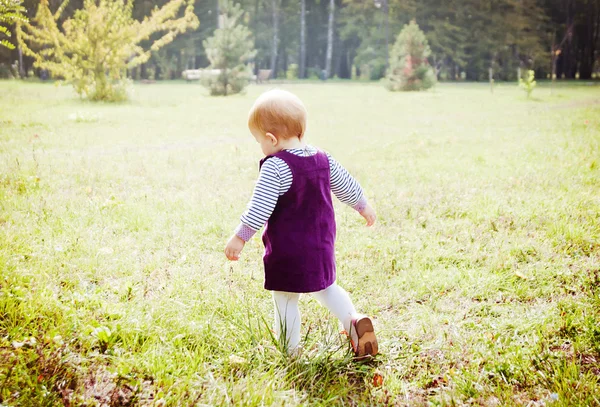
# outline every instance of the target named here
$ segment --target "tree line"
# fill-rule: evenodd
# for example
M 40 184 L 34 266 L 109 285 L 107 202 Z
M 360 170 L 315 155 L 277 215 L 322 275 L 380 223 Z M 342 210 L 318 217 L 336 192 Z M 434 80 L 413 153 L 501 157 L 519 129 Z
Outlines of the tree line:
M 240 20 L 251 32 L 256 52 L 252 61 L 254 70 L 271 70 L 272 77 L 326 78 L 331 77 L 380 79 L 389 65 L 389 54 L 401 28 L 414 19 L 424 32 L 431 49 L 429 60 L 439 80 L 488 80 L 490 75 L 496 80 L 516 80 L 519 72 L 534 69 L 537 77 L 578 78 L 590 80 L 600 64 L 600 0 L 238 0 L 244 15 Z M 135 79 L 179 79 L 183 70 L 207 67 L 209 63 L 204 44 L 220 25 L 220 0 L 196 0 L 192 8 L 200 21 L 199 27 L 185 32 L 153 54 L 149 60 L 130 73 Z M 134 0 L 133 17 L 140 22 L 156 8 L 165 5 L 168 0 Z M 0 48 L 0 61 L 10 65 L 19 58 L 18 49 Z M 63 12 L 65 19 L 82 7 L 84 0 L 70 0 Z M 40 0 L 26 0 L 22 3 L 30 20 L 35 16 Z M 26 72 L 32 65 L 32 61 L 25 56 L 22 66 Z M 56 9 L 62 4 L 62 0 L 49 0 L 50 8 Z

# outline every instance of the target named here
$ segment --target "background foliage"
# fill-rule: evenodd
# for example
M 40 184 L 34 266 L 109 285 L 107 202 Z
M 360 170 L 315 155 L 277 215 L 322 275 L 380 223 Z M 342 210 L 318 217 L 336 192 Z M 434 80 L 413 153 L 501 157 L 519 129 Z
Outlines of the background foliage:
M 430 88 L 435 84 L 436 80 L 433 70 L 428 62 L 431 51 L 425 36 L 414 20 L 403 28 L 398 37 L 393 47 L 390 59 L 390 68 L 387 77 L 386 85 L 388 89 L 393 91 L 406 90 L 422 90 Z
M 246 63 L 253 58 L 256 52 L 253 48 L 254 43 L 248 28 L 242 24 L 241 19 L 244 13 L 239 4 L 231 1 L 220 1 L 221 11 L 220 28 L 216 29 L 213 36 L 204 41 L 204 46 L 211 69 L 218 70 L 219 73 L 207 75 L 202 82 L 210 89 L 211 95 L 225 95 L 239 93 L 248 85 L 252 74 Z
M 31 23 L 23 24 L 19 36 L 24 40 L 20 45 L 24 53 L 34 59 L 34 66 L 40 69 L 46 70 L 56 77 L 64 79 L 73 84 L 77 93 L 92 100 L 116 101 L 126 99 L 126 70 L 147 62 L 152 51 L 156 51 L 168 44 L 179 34 L 190 28 L 198 27 L 198 20 L 191 6 L 186 6 L 186 0 L 171 0 L 159 8 L 154 9 L 151 15 L 140 21 L 132 19 L 133 0 L 84 0 L 83 8 L 75 11 L 73 16 L 60 22 L 69 0 L 64 1 L 55 13 L 51 11 L 47 0 L 42 0 L 35 17 Z M 156 35 L 146 51 L 139 43 L 149 40 L 152 35 Z M 181 7 L 185 9 L 183 16 L 176 18 Z
M 537 78 L 546 78 L 551 72 L 550 51 L 553 45 L 560 45 L 556 73 L 557 77 L 589 79 L 598 67 L 600 32 L 600 3 L 595 0 L 416 0 L 336 0 L 333 39 L 332 76 L 351 78 L 354 67 L 355 75 L 377 79 L 383 77 L 386 60 L 386 37 L 390 52 L 392 43 L 404 25 L 414 18 L 425 33 L 431 49 L 430 62 L 440 80 L 487 80 L 490 66 L 496 80 L 516 80 L 519 66 L 523 71 L 534 68 Z M 305 60 L 300 62 L 301 2 L 293 0 L 241 0 L 240 4 L 246 13 L 244 19 L 255 40 L 255 70 L 274 68 L 276 77 L 284 77 L 290 64 L 300 65 L 299 77 L 318 77 L 326 65 L 328 0 L 305 0 L 306 44 Z M 203 43 L 217 28 L 219 11 L 218 0 L 195 1 L 194 12 L 202 22 L 201 26 L 182 35 L 153 55 L 152 59 L 130 73 L 134 78 L 179 78 L 182 70 L 205 67 L 210 64 Z M 139 21 L 150 14 L 153 8 L 164 4 L 166 0 L 140 0 L 134 2 L 133 17 Z M 83 0 L 71 0 L 64 10 L 64 20 L 83 7 Z M 0 61 L 7 65 L 17 60 L 17 51 L 0 50 Z M 36 16 L 39 0 L 24 0 L 29 18 Z M 49 0 L 53 11 L 59 6 L 58 0 Z M 24 62 L 28 70 L 33 61 L 27 57 Z M 277 43 L 273 44 L 275 26 L 278 32 Z M 279 24 L 273 24 L 275 15 Z
M 6 38 L 12 38 L 12 33 L 7 26 L 20 23 L 23 23 L 27 21 L 24 15 L 26 11 L 24 7 L 21 4 L 22 0 L 0 0 L 0 47 L 8 48 L 10 50 L 14 49 L 15 47 L 13 43 Z

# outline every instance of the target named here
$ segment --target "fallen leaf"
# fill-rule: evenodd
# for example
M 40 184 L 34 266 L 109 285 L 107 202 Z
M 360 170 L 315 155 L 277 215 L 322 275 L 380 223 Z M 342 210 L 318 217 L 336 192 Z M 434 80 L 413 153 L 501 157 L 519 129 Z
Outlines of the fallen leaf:
M 246 364 L 247 362 L 248 361 L 244 358 L 236 355 L 231 354 L 233 355 L 230 355 L 229 360 L 230 363 L 233 367 L 238 368 Z
M 526 280 L 528 279 L 528 277 L 520 272 L 519 271 L 515 271 L 515 275 L 520 278 Z
M 381 374 L 377 373 L 375 373 L 373 377 L 373 386 L 376 387 L 381 387 L 383 384 L 383 377 Z

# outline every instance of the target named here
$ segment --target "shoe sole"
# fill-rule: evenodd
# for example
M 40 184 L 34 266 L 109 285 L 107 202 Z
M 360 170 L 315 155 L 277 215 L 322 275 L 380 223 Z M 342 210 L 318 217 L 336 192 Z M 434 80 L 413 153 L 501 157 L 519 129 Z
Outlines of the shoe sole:
M 360 358 L 368 355 L 373 356 L 377 355 L 378 351 L 378 344 L 371 319 L 367 317 L 364 317 L 356 321 L 355 326 L 355 333 L 358 346 L 355 350 L 356 356 Z

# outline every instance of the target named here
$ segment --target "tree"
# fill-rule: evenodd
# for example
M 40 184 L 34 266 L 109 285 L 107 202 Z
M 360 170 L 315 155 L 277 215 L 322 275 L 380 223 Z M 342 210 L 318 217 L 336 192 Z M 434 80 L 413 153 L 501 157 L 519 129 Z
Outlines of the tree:
M 23 23 L 27 23 L 27 20 L 23 14 L 26 10 L 21 4 L 22 0 L 0 0 L 0 25 L 0 33 L 9 38 L 13 35 L 5 25 L 9 25 Z M 16 47 L 6 39 L 2 38 L 0 41 L 0 47 L 4 47 L 12 50 Z
M 300 25 L 300 38 L 299 67 L 299 78 L 306 78 L 306 0 L 301 0 Z
M 53 75 L 63 78 L 72 84 L 79 95 L 93 100 L 116 101 L 126 99 L 126 69 L 135 67 L 147 61 L 151 54 L 172 41 L 179 34 L 184 32 L 189 28 L 196 28 L 199 24 L 197 17 L 193 12 L 193 2 L 184 0 L 170 0 L 163 7 L 154 9 L 150 17 L 137 21 L 132 18 L 133 0 L 84 0 L 82 9 L 76 10 L 72 18 L 67 18 L 59 29 L 59 20 L 69 0 L 65 0 L 54 14 L 50 11 L 48 0 L 41 0 L 37 13 L 32 24 L 28 23 L 23 25 L 19 33 L 24 40 L 23 53 L 34 58 L 36 67 L 50 71 Z M 142 41 L 152 43 L 147 51 L 140 45 Z M 185 5 L 183 16 L 177 18 L 178 12 Z M 158 39 L 152 41 L 150 37 L 157 33 L 161 34 Z
M 407 90 L 420 90 L 427 89 L 433 86 L 436 81 L 432 68 L 428 63 L 427 58 L 431 52 L 425 35 L 421 30 L 413 19 L 409 24 L 405 26 L 398 36 L 390 57 L 390 72 L 387 77 L 387 88 L 392 91 Z
M 278 50 L 279 40 L 279 13 L 278 9 L 280 0 L 271 0 L 272 4 L 273 32 L 272 44 L 271 57 L 270 67 L 271 71 L 271 77 L 276 77 L 277 63 Z
M 333 45 L 334 18 L 335 6 L 335 0 L 330 0 L 329 7 L 328 21 L 327 42 L 326 60 L 325 67 L 325 79 L 329 78 L 331 74 L 331 68 Z
M 460 75 L 460 69 L 465 67 L 467 59 L 465 47 L 471 41 L 467 31 L 473 24 L 467 16 L 473 15 L 473 11 L 469 10 L 465 13 L 462 9 L 470 7 L 465 0 L 425 0 L 419 4 L 419 8 L 415 12 L 420 27 L 425 33 L 432 52 L 431 57 L 431 63 L 438 78 L 455 79 Z
M 211 95 L 227 95 L 241 92 L 248 84 L 251 73 L 248 67 L 245 63 L 253 58 L 257 52 L 253 49 L 253 43 L 250 30 L 239 22 L 245 13 L 239 4 L 234 4 L 229 0 L 223 0 L 220 5 L 222 16 L 220 26 L 215 32 L 213 36 L 204 41 L 204 45 L 208 59 L 211 63 L 210 68 L 220 71 L 217 76 L 207 76 L 203 83 L 210 89 Z

